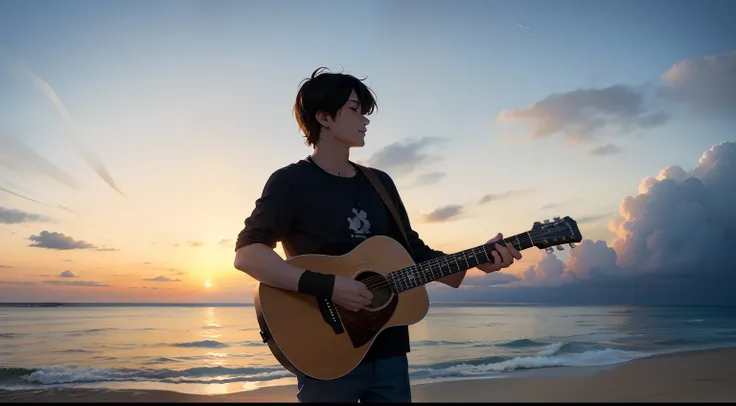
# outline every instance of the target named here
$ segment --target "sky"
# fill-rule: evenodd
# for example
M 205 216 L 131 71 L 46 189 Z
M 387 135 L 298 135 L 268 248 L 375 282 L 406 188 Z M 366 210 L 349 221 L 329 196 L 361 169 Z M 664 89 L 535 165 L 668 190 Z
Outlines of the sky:
M 729 243 L 736 241 L 736 216 L 727 208 L 736 206 L 736 30 L 730 20 L 736 9 L 729 1 L 557 1 L 385 1 L 340 3 L 327 1 L 70 1 L 62 2 L 3 1 L 0 10 L 0 301 L 251 302 L 255 281 L 233 268 L 234 242 L 271 172 L 310 154 L 291 111 L 298 84 L 320 66 L 361 77 L 378 95 L 378 110 L 371 118 L 365 147 L 353 150 L 352 159 L 387 171 L 396 181 L 416 232 L 433 248 L 453 252 L 479 245 L 500 232 L 508 236 L 529 230 L 534 223 L 558 215 L 577 219 L 585 240 L 579 247 L 549 255 L 534 248 L 523 252 L 524 258 L 502 272 L 488 275 L 473 269 L 460 289 L 430 283 L 430 296 L 438 301 L 581 303 L 724 304 L 736 301 L 727 291 L 736 286 Z

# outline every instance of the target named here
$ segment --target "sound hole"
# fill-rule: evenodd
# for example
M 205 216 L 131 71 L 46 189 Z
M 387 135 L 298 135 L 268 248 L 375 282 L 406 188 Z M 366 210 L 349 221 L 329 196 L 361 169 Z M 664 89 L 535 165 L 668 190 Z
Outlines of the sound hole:
M 393 293 L 386 277 L 379 273 L 372 271 L 366 271 L 357 275 L 355 279 L 360 282 L 364 283 L 368 289 L 373 295 L 372 302 L 368 307 L 368 309 L 378 309 L 382 307 L 391 300 Z

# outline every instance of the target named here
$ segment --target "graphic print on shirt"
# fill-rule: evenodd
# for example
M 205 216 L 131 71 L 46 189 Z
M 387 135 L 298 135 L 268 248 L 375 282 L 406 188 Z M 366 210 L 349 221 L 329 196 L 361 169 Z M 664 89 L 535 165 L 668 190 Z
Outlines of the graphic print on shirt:
M 353 231 L 352 238 L 358 238 L 365 239 L 368 237 L 366 235 L 370 233 L 370 227 L 371 225 L 367 218 L 367 213 L 363 210 L 358 211 L 353 207 L 352 212 L 356 215 L 353 217 L 348 217 L 347 220 L 349 225 L 349 229 Z

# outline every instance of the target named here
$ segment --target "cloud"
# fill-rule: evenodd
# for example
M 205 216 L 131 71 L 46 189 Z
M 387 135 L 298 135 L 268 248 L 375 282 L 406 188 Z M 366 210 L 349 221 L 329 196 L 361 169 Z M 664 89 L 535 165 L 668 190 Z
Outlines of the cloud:
M 600 215 L 588 216 L 574 218 L 577 224 L 582 224 L 591 223 L 602 220 L 609 217 L 611 215 L 609 214 L 604 214 Z
M 504 109 L 497 117 L 497 122 L 502 123 L 521 121 L 531 123 L 531 130 L 527 137 L 536 140 L 556 134 L 563 134 L 572 144 L 592 141 L 610 131 L 625 134 L 638 130 L 649 129 L 663 124 L 669 120 L 670 116 L 662 111 L 656 111 L 646 106 L 644 94 L 631 86 L 623 85 L 615 85 L 607 88 L 597 89 L 580 89 L 562 93 L 553 94 L 523 109 L 517 110 Z
M 189 244 L 190 247 L 194 247 L 196 248 L 201 247 L 205 244 L 204 243 L 203 241 L 190 241 Z
M 554 255 L 545 255 L 538 263 L 531 266 L 520 275 L 524 281 L 530 281 L 536 284 L 559 284 L 572 277 L 571 275 L 566 275 L 564 269 L 565 264 Z
M 619 238 L 615 244 L 621 266 L 635 266 L 639 269 L 660 272 L 664 269 L 687 272 L 687 268 L 697 269 L 699 274 L 720 269 L 730 264 L 729 246 L 736 238 L 736 213 L 733 209 L 736 205 L 736 143 L 726 142 L 713 147 L 702 155 L 697 166 L 690 173 L 676 166 L 664 168 L 656 178 L 650 177 L 643 179 L 639 187 L 639 195 L 626 197 L 620 204 L 621 219 L 612 225 Z
M 512 198 L 527 195 L 535 192 L 537 190 L 531 189 L 521 189 L 517 190 L 512 190 L 504 192 L 500 194 L 488 194 L 484 196 L 480 199 L 479 204 L 483 204 Z
M 18 210 L 5 208 L 0 206 L 0 224 L 16 224 L 32 222 L 38 222 L 49 221 L 46 217 L 37 214 L 33 214 Z
M 20 140 L 6 131 L 0 131 L 0 164 L 14 171 L 19 172 L 31 173 L 36 172 L 41 173 L 73 189 L 78 189 L 81 185 L 70 175 L 27 146 Z
M 587 239 L 570 251 L 566 263 L 552 255 L 544 255 L 539 262 L 524 269 L 509 271 L 521 279 L 497 287 L 489 286 L 481 292 L 464 293 L 463 300 L 564 303 L 573 304 L 736 304 L 732 290 L 736 283 L 732 247 L 736 240 L 736 162 L 736 142 L 724 142 L 705 151 L 692 171 L 676 166 L 665 167 L 657 175 L 643 178 L 637 194 L 623 198 L 619 206 L 619 215 L 609 221 L 609 227 L 616 235 L 610 247 L 606 242 Z M 452 300 L 453 293 L 441 287 L 433 287 L 433 300 Z M 591 216 L 597 220 L 603 216 Z
M 0 284 L 11 285 L 31 286 L 36 284 L 35 282 L 27 281 L 0 281 Z
M 6 265 L 0 265 L 0 269 L 8 269 L 12 268 L 12 266 Z
M 427 153 L 426 149 L 442 142 L 441 138 L 425 137 L 420 139 L 408 141 L 396 142 L 386 146 L 379 150 L 366 160 L 366 165 L 399 175 L 401 175 L 411 172 L 421 165 L 436 158 Z
M 78 214 L 70 209 L 65 207 L 61 205 L 56 206 L 42 202 L 11 190 L 4 187 L 0 186 L 0 191 L 38 204 L 48 207 L 60 209 L 76 214 Z M 45 221 L 50 221 L 49 219 Z
M 110 187 L 124 197 L 126 196 L 118 187 L 112 178 L 105 165 L 95 153 L 82 143 L 78 130 L 69 113 L 52 87 L 40 77 L 19 61 L 11 57 L 6 48 L 0 49 L 0 59 L 26 79 L 32 84 L 34 88 L 48 98 L 62 117 L 68 126 L 70 131 L 70 140 L 74 146 L 87 163 L 89 167 L 93 169 L 101 179 L 107 183 Z
M 92 287 L 108 287 L 111 285 L 92 281 L 68 281 L 50 280 L 46 280 L 41 283 L 45 284 L 60 285 L 69 286 Z
M 58 275 L 58 277 L 71 278 L 75 277 L 75 276 L 70 270 L 66 270 L 64 271 Z
M 463 213 L 463 206 L 459 205 L 448 205 L 443 207 L 435 209 L 435 210 L 429 213 L 421 215 L 421 221 L 427 223 L 433 223 L 449 221 L 449 220 L 454 219 L 459 216 Z
M 223 239 L 218 242 L 218 245 L 221 245 L 219 246 L 230 248 L 232 244 L 232 239 Z
M 724 112 L 732 114 L 736 109 L 736 50 L 731 50 L 718 54 L 710 55 L 700 58 L 685 59 L 675 64 L 661 75 L 661 85 L 658 92 L 661 97 L 676 102 L 686 103 L 692 106 L 697 112 L 718 113 Z
M 540 209 L 544 210 L 560 208 L 562 206 L 567 205 L 578 202 L 582 202 L 584 200 L 581 198 L 574 198 L 576 199 L 571 199 L 561 202 L 548 203 L 540 207 Z
M 50 249 L 61 250 L 86 249 L 93 249 L 97 251 L 117 251 L 117 249 L 111 248 L 99 248 L 93 244 L 82 240 L 76 240 L 70 236 L 66 236 L 65 234 L 56 232 L 50 232 L 45 230 L 37 235 L 32 235 L 27 239 L 36 243 L 32 244 L 28 244 L 29 247 L 33 247 Z
M 163 282 L 180 282 L 180 279 L 172 279 L 168 277 L 161 275 L 154 278 L 146 278 L 142 280 L 146 281 Z
M 586 153 L 587 156 L 605 156 L 618 154 L 622 152 L 622 149 L 616 145 L 612 143 L 608 143 L 608 144 L 594 148 Z

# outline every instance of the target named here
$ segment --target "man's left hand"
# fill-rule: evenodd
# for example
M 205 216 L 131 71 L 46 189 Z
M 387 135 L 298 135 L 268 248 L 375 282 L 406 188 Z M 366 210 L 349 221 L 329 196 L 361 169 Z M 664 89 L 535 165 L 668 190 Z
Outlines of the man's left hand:
M 491 253 L 493 262 L 480 265 L 477 268 L 487 273 L 499 271 L 500 269 L 509 267 L 514 261 L 522 258 L 521 253 L 511 244 L 506 244 L 502 242 L 503 238 L 502 234 L 500 233 L 495 237 L 491 239 L 486 243 L 493 243 L 499 241 L 502 243 L 495 243 L 495 250 Z

